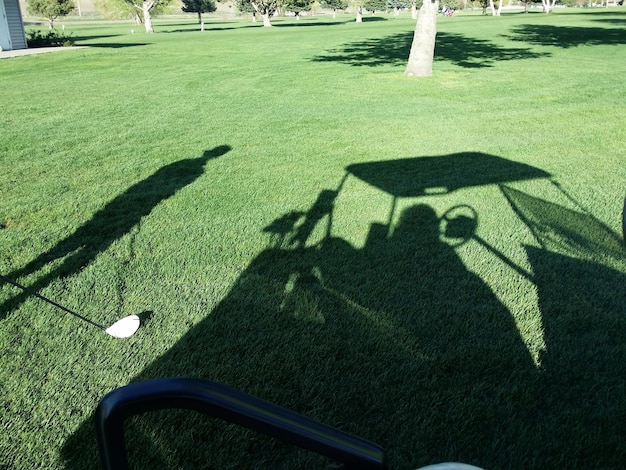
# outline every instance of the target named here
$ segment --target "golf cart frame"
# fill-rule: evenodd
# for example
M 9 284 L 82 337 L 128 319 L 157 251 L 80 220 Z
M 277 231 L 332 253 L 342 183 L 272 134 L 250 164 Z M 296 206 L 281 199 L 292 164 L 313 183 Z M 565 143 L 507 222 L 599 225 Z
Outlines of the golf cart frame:
M 330 458 L 344 465 L 344 469 L 381 470 L 387 469 L 385 454 L 382 448 L 375 444 L 332 427 L 325 425 L 289 410 L 225 385 L 210 381 L 190 378 L 165 378 L 131 384 L 114 390 L 101 399 L 96 411 L 96 428 L 101 461 L 104 470 L 124 470 L 129 469 L 123 429 L 124 422 L 130 417 L 147 412 L 166 409 L 185 409 L 192 410 L 242 426 Z

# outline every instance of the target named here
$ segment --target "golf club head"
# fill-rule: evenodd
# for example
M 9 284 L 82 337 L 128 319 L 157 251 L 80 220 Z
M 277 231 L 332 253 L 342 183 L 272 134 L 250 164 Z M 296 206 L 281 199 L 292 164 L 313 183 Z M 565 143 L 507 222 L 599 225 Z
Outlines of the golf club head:
M 130 315 L 119 320 L 105 330 L 106 333 L 116 338 L 127 338 L 131 336 L 136 332 L 140 325 L 140 318 L 136 315 Z

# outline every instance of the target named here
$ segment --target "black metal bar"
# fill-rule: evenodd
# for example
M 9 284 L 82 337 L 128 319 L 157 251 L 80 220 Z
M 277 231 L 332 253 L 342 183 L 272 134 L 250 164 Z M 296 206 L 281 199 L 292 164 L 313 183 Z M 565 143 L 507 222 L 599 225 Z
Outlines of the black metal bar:
M 233 388 L 215 382 L 189 378 L 166 378 L 131 384 L 114 390 L 101 399 L 96 411 L 96 426 L 101 460 L 104 470 L 126 470 L 128 466 L 122 423 L 129 417 L 149 411 L 178 408 L 194 410 L 242 426 L 325 456 L 344 464 L 346 469 L 386 470 L 385 453 L 378 445 L 315 421 L 299 414 Z

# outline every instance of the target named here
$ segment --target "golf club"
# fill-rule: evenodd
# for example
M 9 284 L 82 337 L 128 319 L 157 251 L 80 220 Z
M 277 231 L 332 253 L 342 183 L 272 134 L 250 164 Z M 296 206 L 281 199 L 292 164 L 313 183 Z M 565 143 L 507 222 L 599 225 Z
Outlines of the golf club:
M 47 302 L 61 309 L 102 330 L 111 336 L 118 338 L 127 338 L 131 336 L 136 332 L 140 325 L 140 318 L 136 315 L 131 315 L 123 318 L 114 323 L 110 326 L 108 328 L 93 321 L 71 310 L 16 282 L 0 274 L 0 279 L 21 289 L 27 293 Z

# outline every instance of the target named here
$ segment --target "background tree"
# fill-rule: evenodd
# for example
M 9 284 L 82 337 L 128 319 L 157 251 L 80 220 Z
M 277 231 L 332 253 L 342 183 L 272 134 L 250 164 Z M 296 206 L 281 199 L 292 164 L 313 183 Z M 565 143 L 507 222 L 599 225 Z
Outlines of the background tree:
M 161 6 L 165 6 L 171 2 L 171 0 L 123 0 L 130 6 L 140 12 L 143 18 L 143 23 L 145 27 L 146 32 L 152 33 L 154 30 L 152 24 L 151 11 Z
M 527 13 L 528 13 L 530 3 L 531 4 L 537 3 L 535 2 L 538 0 L 519 0 L 520 2 L 520 3 L 524 4 L 524 12 Z
M 329 9 L 333 11 L 333 18 L 336 18 L 336 14 L 337 10 L 341 10 L 341 11 L 345 10 L 348 6 L 347 1 L 343 0 L 323 0 L 320 2 L 320 6 L 325 9 Z
M 198 13 L 198 20 L 199 24 L 202 24 L 202 13 L 208 13 L 216 11 L 217 8 L 214 0 L 182 0 L 183 4 L 181 8 L 183 12 Z
M 411 5 L 410 3 L 411 11 L 411 15 L 412 19 L 416 20 L 417 18 L 417 12 L 420 7 L 421 9 L 422 1 L 423 0 L 411 0 Z
M 124 0 L 96 0 L 95 3 L 97 11 L 105 17 L 116 20 L 132 18 L 135 24 L 142 24 L 143 20 L 143 17 L 139 15 L 139 11 L 130 5 Z
M 97 11 L 107 18 L 116 19 L 126 19 L 131 18 L 136 25 L 143 24 L 143 16 L 140 10 L 130 4 L 125 0 L 96 0 L 95 3 Z M 165 4 L 158 4 L 151 11 L 151 15 L 161 13 L 166 9 L 167 5 Z
M 253 13 L 255 12 L 260 14 L 262 18 L 264 27 L 271 27 L 271 16 L 273 16 L 281 5 L 281 0 L 240 0 L 236 3 L 240 11 L 246 11 L 247 7 L 246 3 L 252 7 Z
M 298 20 L 301 12 L 306 11 L 310 11 L 312 7 L 314 0 L 285 0 L 283 4 L 284 11 L 290 11 L 296 14 Z
M 400 11 L 406 9 L 407 9 L 411 6 L 412 2 L 411 0 L 387 0 L 387 7 L 392 8 L 394 12 L 394 16 L 398 16 Z
M 442 9 L 445 5 L 448 9 L 456 10 L 460 10 L 461 6 L 459 0 L 443 0 L 442 3 Z
M 410 52 L 408 62 L 404 74 L 405 76 L 414 77 L 423 77 L 432 75 L 432 66 L 434 58 L 435 41 L 437 30 L 437 19 L 439 4 L 439 0 L 424 0 L 419 11 Z
M 249 0 L 236 0 L 235 5 L 240 13 L 248 13 L 252 14 L 252 19 L 254 23 L 256 20 L 256 11 L 251 4 Z
M 32 14 L 46 18 L 48 21 L 49 29 L 53 29 L 54 24 L 54 20 L 60 16 L 64 16 L 70 13 L 75 7 L 73 0 L 28 0 L 28 11 Z
M 356 15 L 356 20 L 357 24 L 362 22 L 362 17 L 364 0 L 351 0 L 350 2 L 354 9 L 355 9 Z
M 541 0 L 543 7 L 544 12 L 547 13 L 551 13 L 554 8 L 555 4 L 556 4 L 556 0 Z
M 375 13 L 375 11 L 386 11 L 387 9 L 387 0 L 366 0 L 363 4 L 363 8 L 367 11 L 369 11 L 373 13 Z
M 496 8 L 494 4 L 494 0 L 489 0 L 492 13 L 492 16 L 501 16 L 501 13 L 503 4 L 503 0 L 497 0 L 498 2 L 498 7 Z
M 485 15 L 487 14 L 487 8 L 489 5 L 489 1 L 491 0 L 477 0 L 476 2 L 482 9 L 482 14 Z

